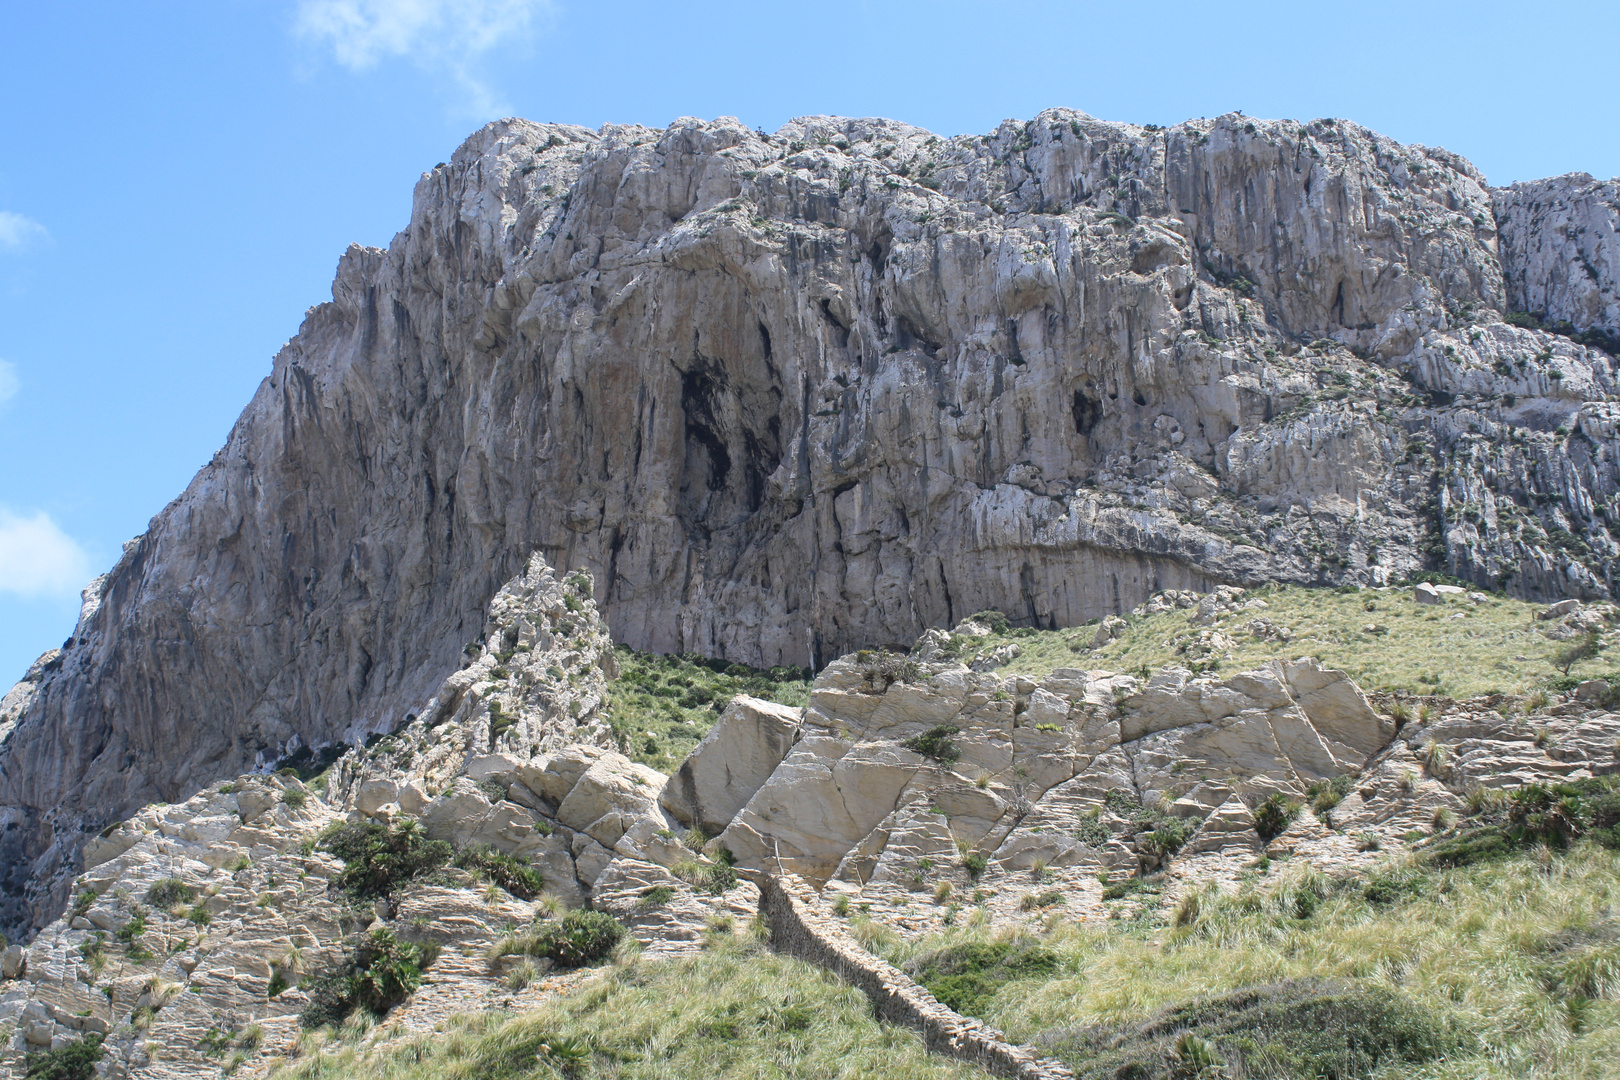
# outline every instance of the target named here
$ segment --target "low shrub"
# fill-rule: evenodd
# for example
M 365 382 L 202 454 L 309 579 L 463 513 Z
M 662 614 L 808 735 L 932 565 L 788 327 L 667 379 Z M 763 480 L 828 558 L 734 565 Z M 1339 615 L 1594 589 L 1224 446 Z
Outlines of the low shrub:
M 930 758 L 941 764 L 949 764 L 959 760 L 961 755 L 951 738 L 962 730 L 956 725 L 937 725 L 919 735 L 903 740 L 900 744 L 903 748 Z
M 181 904 L 190 904 L 196 899 L 197 893 L 196 889 L 178 878 L 168 877 L 153 883 L 146 892 L 144 898 L 148 905 L 161 910 L 166 910 Z
M 978 942 L 949 947 L 918 957 L 906 966 L 906 971 L 945 1005 L 963 1014 L 980 1015 L 1003 985 L 1014 980 L 1053 975 L 1058 969 L 1058 957 L 1033 938 L 1019 937 L 995 942 Z
M 976 613 L 970 617 L 971 620 L 989 628 L 993 634 L 1005 634 L 1011 625 L 1008 616 L 997 610 L 985 610 Z
M 1021 910 L 1028 911 L 1034 911 L 1048 907 L 1062 904 L 1066 902 L 1062 894 L 1056 891 L 1050 891 L 1038 894 L 1029 894 L 1023 897 L 1020 903 Z
M 1314 782 L 1307 789 L 1306 794 L 1314 813 L 1319 817 L 1326 815 L 1347 796 L 1353 784 L 1354 779 L 1349 773 L 1326 780 Z
M 310 998 L 299 1016 L 301 1025 L 306 1029 L 340 1024 L 358 1007 L 380 1017 L 421 986 L 422 974 L 436 956 L 436 948 L 432 944 L 400 941 L 388 928 L 379 928 L 362 937 L 339 970 L 314 977 L 302 985 Z
M 623 925 L 607 913 L 586 909 L 569 910 L 560 918 L 538 922 L 525 931 L 509 936 L 498 943 L 494 951 L 494 956 L 523 955 L 550 957 L 560 968 L 576 968 L 598 962 L 606 958 L 628 931 Z
M 53 1049 L 26 1053 L 25 1061 L 25 1080 L 91 1080 L 96 1074 L 95 1067 L 104 1057 L 103 1036 L 98 1033 L 92 1033 Z
M 1173 1006 L 1143 1023 L 1050 1031 L 1037 1038 L 1038 1045 L 1071 1064 L 1078 1080 L 1204 1076 L 1219 1068 L 1219 1075 L 1330 1080 L 1350 1080 L 1393 1068 L 1404 1074 L 1409 1068 L 1447 1055 L 1470 1042 L 1452 1018 L 1433 1013 L 1395 991 L 1359 989 L 1331 981 L 1300 978 Z
M 344 861 L 345 865 L 335 882 L 338 887 L 361 899 L 386 896 L 402 884 L 445 865 L 453 855 L 452 847 L 444 841 L 428 840 L 416 822 L 407 819 L 395 828 L 372 822 L 347 823 L 326 831 L 318 845 Z
M 1501 796 L 1470 801 L 1470 808 L 1479 807 L 1474 819 L 1481 824 L 1435 843 L 1422 854 L 1423 863 L 1440 868 L 1462 867 L 1508 855 L 1538 842 L 1561 850 L 1583 836 L 1605 847 L 1620 850 L 1620 792 L 1613 777 L 1604 776 L 1559 783 L 1533 783 L 1512 789 Z
M 1268 842 L 1284 832 L 1298 816 L 1301 804 L 1278 791 L 1267 797 L 1253 812 L 1257 832 L 1261 839 Z
M 454 865 L 485 874 L 490 880 L 518 899 L 529 900 L 539 895 L 544 885 L 544 876 L 525 859 L 500 852 L 490 845 L 470 845 L 454 858 Z

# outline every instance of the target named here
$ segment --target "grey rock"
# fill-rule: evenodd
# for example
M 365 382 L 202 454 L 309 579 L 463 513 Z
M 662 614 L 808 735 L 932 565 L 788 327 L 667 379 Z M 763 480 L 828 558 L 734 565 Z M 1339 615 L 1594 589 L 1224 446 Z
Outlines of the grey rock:
M 1566 599 L 1553 604 L 1537 614 L 1537 620 L 1548 621 L 1561 618 L 1578 610 L 1580 606 L 1579 601 L 1574 599 Z
M 1602 524 L 1620 489 L 1613 361 L 1599 350 L 1498 318 L 1518 302 L 1613 330 L 1612 195 L 1581 179 L 1492 193 L 1473 166 L 1446 151 L 1399 144 L 1351 123 L 1263 121 L 1234 114 L 1152 130 L 1052 109 L 981 137 L 944 138 L 892 121 L 805 117 L 764 138 L 733 119 L 592 130 L 507 119 L 485 127 L 418 183 L 410 221 L 387 250 L 354 246 L 339 261 L 331 302 L 313 307 L 215 457 L 87 592 L 71 644 L 0 705 L 0 812 L 19 824 L 0 840 L 0 873 L 27 886 L 0 899 L 0 923 L 13 934 L 48 922 L 66 901 L 83 839 L 155 800 L 173 801 L 296 750 L 398 729 L 443 685 L 435 708 L 482 726 L 480 752 L 605 739 L 591 694 L 531 693 L 547 669 L 495 661 L 528 632 L 512 617 L 513 645 L 478 638 L 488 604 L 542 550 L 561 569 L 581 568 L 618 640 L 639 648 L 697 651 L 753 664 L 820 664 L 849 649 L 904 641 L 988 607 L 1049 627 L 1124 612 L 1157 590 L 1282 581 L 1386 584 L 1438 560 L 1456 576 L 1543 598 L 1611 596 L 1620 547 Z M 593 624 L 534 644 L 611 663 Z
M 1614 224 L 1620 219 L 1620 180 L 1599 181 L 1582 172 L 1516 184 L 1492 192 L 1493 209 L 1500 238 L 1508 305 L 1515 310 L 1537 313 L 1550 322 L 1566 321 L 1581 331 L 1596 327 L 1615 332 L 1620 326 L 1620 237 Z

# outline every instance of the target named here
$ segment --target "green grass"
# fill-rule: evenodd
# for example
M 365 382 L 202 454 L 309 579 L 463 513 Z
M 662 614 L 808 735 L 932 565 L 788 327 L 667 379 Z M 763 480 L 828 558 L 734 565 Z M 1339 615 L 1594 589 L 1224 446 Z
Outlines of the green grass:
M 1558 675 L 1550 660 L 1568 642 L 1552 641 L 1533 632 L 1551 627 L 1534 619 L 1544 605 L 1494 596 L 1479 606 L 1457 596 L 1436 607 L 1416 603 L 1409 588 L 1349 590 L 1267 585 L 1248 594 L 1268 603 L 1265 610 L 1230 613 L 1209 628 L 1191 625 L 1192 608 L 1139 618 L 1128 616 L 1126 633 L 1103 650 L 1071 649 L 1071 639 L 1089 646 L 1093 627 L 1041 632 L 1017 627 L 981 639 L 963 639 L 966 660 L 980 650 L 1015 641 L 1023 652 L 997 672 L 1041 678 L 1060 666 L 1133 672 L 1170 665 L 1194 666 L 1178 648 L 1197 639 L 1200 630 L 1217 629 L 1235 642 L 1231 660 L 1219 662 L 1219 672 L 1241 673 L 1275 657 L 1314 656 L 1327 666 L 1344 670 L 1365 690 L 1445 695 L 1459 699 L 1490 693 L 1523 694 L 1547 684 Z M 1258 617 L 1292 630 L 1288 643 L 1254 637 L 1244 627 Z M 1577 663 L 1571 675 L 1590 678 L 1615 666 L 1601 657 Z M 1383 633 L 1363 631 L 1370 623 L 1386 629 Z
M 690 654 L 642 653 L 619 645 L 615 650 L 621 674 L 608 685 L 607 716 L 624 752 L 634 760 L 668 773 L 678 766 L 710 729 L 733 696 L 743 694 L 798 707 L 808 703 L 811 673 L 804 669 L 788 667 L 758 669 Z
M 1361 1064 L 1342 1075 L 1460 1080 L 1477 1077 L 1597 1078 L 1611 1075 L 1620 1045 L 1620 853 L 1580 841 L 1564 853 L 1538 847 L 1447 870 L 1411 857 L 1380 869 L 1373 879 L 1412 887 L 1371 889 L 1363 878 L 1334 880 L 1306 865 L 1244 885 L 1237 893 L 1198 889 L 1155 919 L 1104 924 L 1049 920 L 1045 931 L 991 931 L 982 920 L 910 944 L 890 940 L 888 958 L 926 973 L 943 957 L 1005 942 L 1055 956 L 1055 973 L 1015 976 L 984 988 L 979 1016 L 1023 1040 L 1089 1069 L 1102 1046 L 1133 1047 L 1168 1071 L 1177 1059 L 1165 1035 L 1191 1025 L 1230 1066 L 1243 1061 L 1230 1075 L 1287 1077 L 1340 1074 L 1345 1057 Z
M 307 1056 L 273 1073 L 280 1080 L 562 1080 L 624 1080 L 793 1078 L 797 1080 L 982 1080 L 983 1072 L 927 1053 L 917 1036 L 877 1023 L 863 994 L 807 964 L 766 952 L 749 938 L 725 935 L 703 953 L 685 960 L 625 963 L 578 991 L 521 1014 L 490 1012 L 454 1018 L 438 1033 L 378 1051 L 346 1046 Z

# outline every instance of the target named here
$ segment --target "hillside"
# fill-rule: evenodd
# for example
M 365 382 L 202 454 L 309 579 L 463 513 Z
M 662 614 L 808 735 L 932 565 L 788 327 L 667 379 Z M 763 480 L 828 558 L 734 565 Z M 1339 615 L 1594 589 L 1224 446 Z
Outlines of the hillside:
M 90 839 L 71 907 L 29 944 L 0 954 L 0 1029 L 11 1034 L 0 1067 L 46 1077 L 92 1059 L 105 1077 L 488 1077 L 976 1075 L 975 1062 L 1034 1080 L 1110 1075 L 1129 1064 L 1151 1078 L 1219 1060 L 1239 1076 L 1477 1076 L 1532 1057 L 1549 1077 L 1598 1076 L 1614 1037 L 1613 905 L 1620 834 L 1620 676 L 1545 675 L 1528 695 L 1365 694 L 1345 673 L 1285 652 L 1243 669 L 1231 655 L 1131 674 L 1075 665 L 1037 673 L 982 669 L 1010 643 L 1030 643 L 1030 659 L 1056 643 L 1000 626 L 999 612 L 924 633 L 910 653 L 850 653 L 816 674 L 804 705 L 711 694 L 720 679 L 802 700 L 801 675 L 643 656 L 612 647 L 583 573 L 556 576 L 538 557 L 499 592 L 464 663 L 398 732 L 333 756 L 305 754 L 275 773 L 241 775 L 173 806 L 158 804 Z M 1158 593 L 1089 655 L 1174 642 L 1190 620 L 1315 613 L 1309 632 L 1325 635 L 1348 592 L 1268 590 L 1274 605 L 1228 588 L 1200 596 Z M 1597 669 L 1620 647 L 1612 605 L 1535 610 L 1523 639 L 1593 641 Z M 1449 615 L 1483 611 L 1517 627 L 1516 603 L 1458 592 L 1421 607 Z M 675 736 L 702 736 L 668 774 L 624 756 Z M 1417 591 L 1361 593 L 1395 609 Z

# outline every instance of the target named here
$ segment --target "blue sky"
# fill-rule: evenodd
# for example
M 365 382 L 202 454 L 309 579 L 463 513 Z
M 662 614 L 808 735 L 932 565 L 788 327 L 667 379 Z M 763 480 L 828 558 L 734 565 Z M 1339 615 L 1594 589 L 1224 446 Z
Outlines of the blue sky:
M 482 122 L 505 114 L 591 125 L 731 114 L 770 130 L 796 114 L 886 115 L 950 134 L 983 131 L 1058 104 L 1106 118 L 1163 124 L 1240 109 L 1256 117 L 1348 117 L 1406 141 L 1442 145 L 1470 157 L 1495 184 L 1573 171 L 1620 174 L 1620 106 L 1612 66 L 1620 19 L 1613 3 L 1155 3 L 891 3 L 824 0 L 813 5 L 515 0 L 230 0 L 0 5 L 0 689 L 73 628 L 78 592 L 208 460 L 308 307 L 327 298 L 336 258 L 351 240 L 384 246 L 407 221 L 412 184 Z

